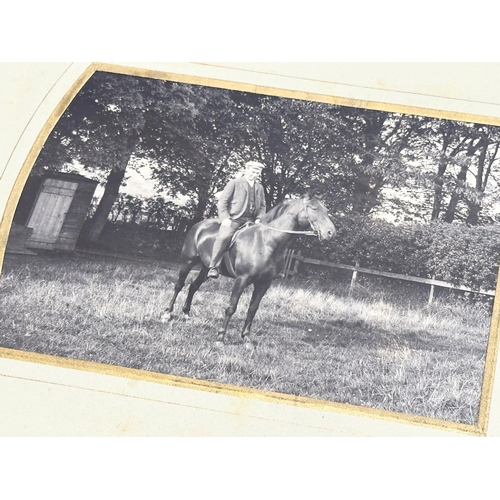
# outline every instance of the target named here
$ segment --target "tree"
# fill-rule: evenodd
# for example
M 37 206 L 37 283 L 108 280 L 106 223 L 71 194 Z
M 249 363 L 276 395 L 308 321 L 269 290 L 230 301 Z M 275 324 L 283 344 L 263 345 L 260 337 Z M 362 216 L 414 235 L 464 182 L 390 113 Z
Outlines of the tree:
M 154 160 L 153 177 L 165 194 L 176 197 L 181 196 L 187 197 L 194 201 L 194 221 L 202 220 L 214 201 L 215 194 L 223 188 L 229 178 L 239 167 L 234 162 L 234 152 L 240 144 L 240 137 L 235 131 L 241 116 L 235 103 L 232 99 L 230 91 L 219 89 L 180 84 L 174 84 L 170 95 L 169 112 L 162 115 L 157 125 L 162 142 L 158 145 L 158 138 L 150 137 L 141 144 L 142 154 Z
M 263 96 L 256 96 L 242 101 L 241 106 L 245 118 L 238 133 L 242 138 L 242 146 L 238 154 L 243 158 L 256 159 L 265 165 L 262 176 L 268 208 L 290 196 L 302 194 L 307 187 L 332 187 L 327 183 L 333 174 L 331 168 L 333 163 L 338 162 L 339 140 L 339 114 L 337 106 L 313 102 Z
M 499 131 L 498 127 L 431 118 L 427 120 L 421 134 L 412 145 L 414 153 L 420 165 L 421 177 L 427 176 L 431 182 L 430 201 L 430 220 L 442 220 L 450 223 L 458 219 L 466 221 L 470 224 L 478 224 L 486 198 L 493 193 L 488 192 L 488 185 L 497 166 Z
M 106 73 L 97 73 L 82 90 L 74 102 L 76 109 L 75 113 L 80 119 L 79 136 L 86 147 L 82 148 L 78 160 L 92 170 L 107 171 L 104 193 L 93 217 L 87 228 L 86 238 L 91 242 L 97 241 L 107 220 L 125 176 L 126 170 L 139 142 L 145 126 L 144 111 L 145 105 L 143 95 L 147 88 L 146 82 L 141 79 Z
M 470 138 L 467 145 L 467 149 L 465 150 L 464 154 L 457 163 L 460 167 L 451 192 L 449 203 L 443 218 L 444 222 L 451 223 L 455 218 L 459 201 L 462 199 L 466 188 L 467 176 L 475 154 L 478 150 L 483 149 L 487 142 L 484 136 L 477 139 L 474 137 Z
M 86 236 L 89 241 L 97 241 L 116 199 L 125 176 L 126 169 L 138 144 L 145 125 L 144 114 L 144 93 L 148 91 L 147 80 L 104 72 L 96 72 L 76 96 L 58 123 L 41 152 L 35 166 L 35 171 L 51 169 L 60 169 L 65 165 L 71 169 L 71 164 L 82 164 L 86 170 L 105 183 L 104 193 L 87 229 Z
M 488 126 L 483 127 L 484 131 L 477 158 L 477 164 L 474 185 L 471 193 L 466 200 L 468 211 L 466 222 L 471 225 L 477 225 L 479 222 L 479 218 L 484 202 L 487 187 L 495 167 L 498 167 L 500 140 L 500 129 L 497 127 Z
M 344 146 L 341 163 L 341 173 L 336 180 L 344 185 L 346 210 L 355 214 L 366 215 L 374 213 L 378 210 L 389 211 L 394 210 L 384 200 L 384 190 L 402 190 L 411 178 L 409 145 L 422 126 L 420 117 L 363 109 L 342 108 L 343 127 L 342 132 Z
M 454 121 L 430 118 L 423 128 L 418 145 L 423 163 L 428 164 L 435 170 L 429 174 L 432 176 L 432 207 L 430 219 L 434 221 L 441 218 L 446 197 L 451 183 L 454 179 L 463 180 L 467 159 L 462 156 L 468 152 L 472 154 L 473 146 L 471 142 L 475 137 L 475 132 L 472 124 Z M 463 172 L 455 176 L 456 166 Z

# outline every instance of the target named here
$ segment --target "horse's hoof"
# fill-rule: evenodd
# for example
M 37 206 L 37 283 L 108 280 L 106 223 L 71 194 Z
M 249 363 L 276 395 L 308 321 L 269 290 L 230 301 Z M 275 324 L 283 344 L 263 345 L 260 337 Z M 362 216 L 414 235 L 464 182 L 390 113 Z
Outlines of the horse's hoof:
M 256 345 L 253 341 L 245 339 L 244 342 L 244 348 L 252 352 L 256 350 Z
M 191 319 L 189 314 L 183 313 L 183 317 L 182 315 L 183 320 L 187 321 Z
M 220 348 L 224 346 L 225 344 L 223 340 L 216 340 L 214 344 L 215 344 L 215 346 Z
M 166 312 L 160 317 L 160 321 L 163 323 L 167 323 L 172 320 L 172 313 L 168 312 Z

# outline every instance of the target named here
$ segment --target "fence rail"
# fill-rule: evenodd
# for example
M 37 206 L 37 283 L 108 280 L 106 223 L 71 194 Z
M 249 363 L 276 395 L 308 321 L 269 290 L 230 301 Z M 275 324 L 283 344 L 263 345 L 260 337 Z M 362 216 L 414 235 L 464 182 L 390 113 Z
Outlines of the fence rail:
M 471 289 L 463 286 L 459 286 L 443 281 L 430 278 L 424 278 L 363 268 L 356 265 L 355 266 L 336 263 L 309 258 L 302 256 L 301 251 L 297 252 L 289 248 L 286 253 L 285 260 L 285 279 L 298 273 L 299 262 L 306 264 L 342 269 L 352 271 L 350 290 L 351 291 L 355 284 L 357 279 L 358 273 L 368 274 L 406 281 L 430 285 L 430 290 L 428 304 L 431 305 L 434 297 L 435 287 L 444 288 L 462 291 L 494 297 L 495 291 L 477 290 Z

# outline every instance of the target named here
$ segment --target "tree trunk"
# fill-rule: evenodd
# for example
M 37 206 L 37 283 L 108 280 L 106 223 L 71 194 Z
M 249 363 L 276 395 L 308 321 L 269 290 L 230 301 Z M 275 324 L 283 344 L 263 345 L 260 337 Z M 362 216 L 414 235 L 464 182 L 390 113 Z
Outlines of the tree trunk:
M 97 242 L 106 223 L 112 208 L 118 197 L 120 187 L 125 175 L 126 169 L 134 151 L 139 139 L 139 133 L 135 130 L 130 132 L 127 138 L 123 149 L 117 152 L 117 167 L 111 169 L 105 186 L 105 190 L 97 209 L 89 224 L 86 232 L 83 236 L 84 241 L 92 243 Z
M 384 184 L 382 176 L 373 173 L 373 166 L 382 146 L 381 141 L 381 135 L 388 113 L 381 114 L 377 113 L 367 112 L 366 117 L 366 124 L 364 134 L 364 145 L 363 158 L 355 181 L 352 198 L 353 202 L 352 208 L 354 213 L 366 215 L 370 213 L 377 204 L 379 200 L 380 191 Z
M 467 149 L 467 156 L 469 161 L 464 162 L 457 177 L 456 184 L 454 189 L 443 221 L 451 224 L 455 218 L 457 206 L 466 185 L 467 173 L 468 173 L 471 159 L 479 148 L 484 144 L 487 146 L 487 143 L 482 139 L 475 143 L 472 138 Z M 484 165 L 484 157 L 482 161 Z
M 209 197 L 208 199 L 208 194 L 203 192 L 199 192 L 198 195 L 198 201 L 192 221 L 193 224 L 202 221 L 204 218 L 205 212 L 207 208 Z
M 442 200 L 443 196 L 444 174 L 446 170 L 447 166 L 446 159 L 442 158 L 439 163 L 438 172 L 434 180 L 434 194 L 433 207 L 431 216 L 431 220 L 434 221 L 438 219 L 441 211 Z
M 488 182 L 492 167 L 497 155 L 499 149 L 500 143 L 496 143 L 494 150 L 487 165 L 486 164 L 486 155 L 489 144 L 489 140 L 484 140 L 478 162 L 478 167 L 476 177 L 476 183 L 475 188 L 477 197 L 474 199 L 469 201 L 468 204 L 469 208 L 466 222 L 471 225 L 477 225 L 479 221 L 479 215 L 482 209 L 482 202 L 484 197 L 484 193 Z
M 482 207 L 481 207 L 480 203 L 473 203 L 469 205 L 469 209 L 466 221 L 468 225 L 472 225 L 474 226 L 478 224 L 479 219 L 479 215 Z
M 119 171 L 111 170 L 108 176 L 104 192 L 96 211 L 87 229 L 84 239 L 91 243 L 95 243 L 99 238 L 104 227 L 107 221 L 112 208 L 118 196 L 120 187 L 125 175 L 125 169 Z
M 446 151 L 448 147 L 449 143 L 449 139 L 446 135 L 443 139 L 443 144 L 439 161 L 438 166 L 438 171 L 434 179 L 434 190 L 433 207 L 431 217 L 432 221 L 438 220 L 441 210 L 443 195 L 444 175 L 448 166 L 448 159 L 446 156 Z
M 451 160 L 457 156 L 459 152 L 463 150 L 467 140 L 468 140 L 467 136 L 459 138 L 457 134 L 457 129 L 454 122 L 447 122 L 446 129 L 442 132 L 443 136 L 443 139 L 438 166 L 438 171 L 434 179 L 434 189 L 433 208 L 431 216 L 432 221 L 438 220 L 442 209 L 444 184 L 445 179 L 444 176 Z M 452 144 L 455 138 L 459 140 L 448 154 L 448 149 Z
M 376 204 L 377 192 L 372 187 L 373 177 L 359 172 L 356 178 L 352 196 L 352 209 L 355 214 L 365 215 L 369 214 L 372 209 Z M 363 167 L 366 168 L 374 162 L 363 161 Z M 376 182 L 376 186 L 381 183 Z
M 456 209 L 461 195 L 466 182 L 466 178 L 468 170 L 468 165 L 464 164 L 461 169 L 457 177 L 456 185 L 454 189 L 443 220 L 448 223 L 452 223 L 455 217 L 456 213 Z

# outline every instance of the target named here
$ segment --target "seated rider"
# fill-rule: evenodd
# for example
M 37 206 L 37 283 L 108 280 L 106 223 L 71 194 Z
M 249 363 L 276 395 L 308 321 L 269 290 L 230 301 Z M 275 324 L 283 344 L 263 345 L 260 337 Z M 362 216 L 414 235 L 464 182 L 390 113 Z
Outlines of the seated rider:
M 208 277 L 217 279 L 219 275 L 219 268 L 223 255 L 227 249 L 236 230 L 249 221 L 259 223 L 261 218 L 265 217 L 266 209 L 264 190 L 258 179 L 264 166 L 260 162 L 251 161 L 246 163 L 244 176 L 231 180 L 222 192 L 217 204 L 219 219 L 221 223 L 218 234 L 214 243 L 211 262 L 209 268 Z

